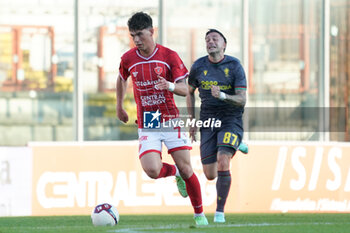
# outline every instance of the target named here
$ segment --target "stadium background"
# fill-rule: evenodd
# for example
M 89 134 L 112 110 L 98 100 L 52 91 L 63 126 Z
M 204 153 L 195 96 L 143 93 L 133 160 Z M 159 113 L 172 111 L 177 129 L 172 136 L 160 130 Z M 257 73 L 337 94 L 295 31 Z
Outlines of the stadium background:
M 208 28 L 216 28 L 222 31 L 228 39 L 227 53 L 241 59 L 247 73 L 249 97 L 247 106 L 245 139 L 251 147 L 248 157 L 240 154 L 232 161 L 233 182 L 227 212 L 350 212 L 349 120 L 350 26 L 349 0 L 246 0 L 140 0 L 136 1 L 120 0 L 80 1 L 62 0 L 58 2 L 50 0 L 0 0 L 0 216 L 74 214 L 88 214 L 97 202 L 107 200 L 115 203 L 122 213 L 153 213 L 163 212 L 190 213 L 191 209 L 186 200 L 179 199 L 176 192 L 167 194 L 161 191 L 167 184 L 172 192 L 172 180 L 149 181 L 142 173 L 137 160 L 137 131 L 133 119 L 125 125 L 116 120 L 114 86 L 121 54 L 133 45 L 125 25 L 132 12 L 142 10 L 151 14 L 154 20 L 157 41 L 177 51 L 189 69 L 195 59 L 205 54 L 204 34 Z M 213 212 L 213 184 L 201 177 L 206 207 Z M 132 117 L 137 115 L 130 88 L 125 106 Z M 202 175 L 198 158 L 198 145 L 194 145 L 192 158 L 196 172 Z M 272 113 L 276 109 L 286 110 L 283 117 L 258 114 L 262 109 Z M 308 116 L 309 108 L 317 109 L 318 116 Z M 178 106 L 185 106 L 184 98 L 176 98 Z M 152 188 L 159 191 L 159 195 L 151 192 Z

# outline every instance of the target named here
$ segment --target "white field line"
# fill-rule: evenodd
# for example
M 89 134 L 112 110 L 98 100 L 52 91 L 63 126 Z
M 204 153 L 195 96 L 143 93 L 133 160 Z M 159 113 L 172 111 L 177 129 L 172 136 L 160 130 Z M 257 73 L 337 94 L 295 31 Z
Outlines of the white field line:
M 340 223 L 326 222 L 310 223 L 304 223 L 296 222 L 294 223 L 256 223 L 234 224 L 210 224 L 206 226 L 201 226 L 200 228 L 229 228 L 250 227 L 258 227 L 277 226 L 285 226 L 316 225 L 336 225 Z M 180 229 L 184 227 L 188 228 L 188 226 L 181 225 L 175 224 L 171 224 L 173 225 L 168 225 L 152 227 L 141 227 L 117 229 L 108 231 L 109 232 L 114 232 L 118 233 L 123 232 L 138 233 L 143 231 L 152 230 L 163 230 Z M 346 223 L 346 224 L 350 224 L 350 223 Z

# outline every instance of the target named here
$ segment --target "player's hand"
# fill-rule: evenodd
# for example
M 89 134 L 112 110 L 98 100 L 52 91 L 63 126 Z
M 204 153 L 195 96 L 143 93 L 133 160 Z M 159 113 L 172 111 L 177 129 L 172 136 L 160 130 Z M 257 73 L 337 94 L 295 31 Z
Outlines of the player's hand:
M 196 139 L 197 127 L 193 126 L 195 127 L 190 127 L 189 131 L 189 135 L 191 139 L 191 142 L 196 141 Z
M 118 119 L 125 123 L 127 123 L 129 119 L 127 112 L 122 108 L 117 107 L 116 112 L 117 110 L 117 115 Z
M 217 86 L 212 85 L 211 88 L 211 93 L 213 97 L 218 98 L 220 97 L 220 88 L 221 87 Z
M 155 87 L 156 89 L 161 90 L 167 90 L 169 89 L 169 85 L 168 81 L 164 78 L 160 76 L 156 76 L 158 77 L 158 82 Z

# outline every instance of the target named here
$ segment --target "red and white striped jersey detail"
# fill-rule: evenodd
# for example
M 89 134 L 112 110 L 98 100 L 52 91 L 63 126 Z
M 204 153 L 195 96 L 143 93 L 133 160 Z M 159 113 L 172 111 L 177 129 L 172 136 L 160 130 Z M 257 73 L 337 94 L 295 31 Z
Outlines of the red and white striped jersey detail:
M 161 121 L 176 118 L 178 117 L 179 112 L 175 104 L 173 93 L 167 90 L 160 90 L 156 89 L 156 85 L 158 82 L 158 75 L 163 77 L 170 82 L 175 82 L 188 76 L 188 71 L 183 62 L 175 51 L 169 49 L 161 45 L 157 44 L 155 49 L 151 56 L 145 57 L 140 54 L 136 47 L 131 49 L 122 56 L 119 71 L 120 77 L 125 80 L 132 77 L 134 97 L 137 105 L 137 111 L 138 127 L 143 129 L 143 112 L 148 111 L 155 111 L 159 110 L 162 114 Z

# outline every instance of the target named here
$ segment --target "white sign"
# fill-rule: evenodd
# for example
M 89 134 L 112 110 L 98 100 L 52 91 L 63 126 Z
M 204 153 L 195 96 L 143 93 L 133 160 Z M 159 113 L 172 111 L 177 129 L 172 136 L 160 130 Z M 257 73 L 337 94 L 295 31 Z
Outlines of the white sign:
M 32 185 L 32 153 L 30 148 L 20 148 L 0 147 L 0 216 L 26 216 L 31 215 Z

